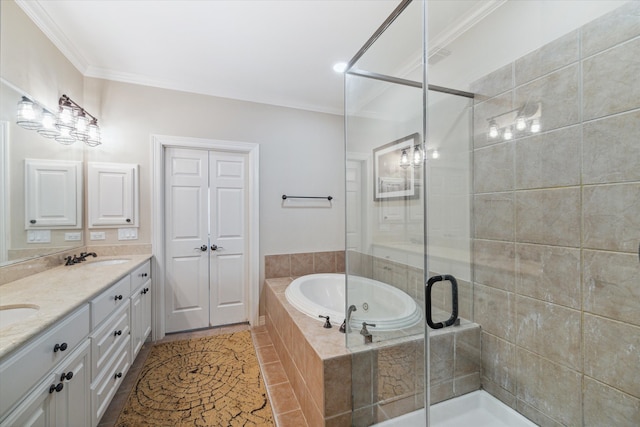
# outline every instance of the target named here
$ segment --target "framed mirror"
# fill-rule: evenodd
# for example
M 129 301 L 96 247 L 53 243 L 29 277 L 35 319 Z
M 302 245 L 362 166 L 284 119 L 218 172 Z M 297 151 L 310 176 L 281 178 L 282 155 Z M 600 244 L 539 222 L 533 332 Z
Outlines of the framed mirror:
M 53 139 L 45 138 L 36 131 L 24 129 L 16 124 L 17 105 L 23 96 L 29 96 L 24 91 L 2 78 L 0 82 L 0 191 L 0 267 L 14 263 L 70 249 L 84 245 L 83 227 L 83 185 L 79 185 L 72 189 L 66 189 L 74 196 L 77 207 L 78 222 L 68 228 L 63 226 L 35 228 L 25 226 L 27 201 L 25 185 L 26 181 L 25 171 L 28 164 L 27 159 L 44 161 L 54 163 L 70 163 L 83 165 L 84 159 L 84 144 L 78 143 L 67 145 L 60 144 Z M 52 194 L 48 191 L 49 202 L 68 197 L 64 194 Z M 82 180 L 83 171 L 81 166 L 78 179 Z

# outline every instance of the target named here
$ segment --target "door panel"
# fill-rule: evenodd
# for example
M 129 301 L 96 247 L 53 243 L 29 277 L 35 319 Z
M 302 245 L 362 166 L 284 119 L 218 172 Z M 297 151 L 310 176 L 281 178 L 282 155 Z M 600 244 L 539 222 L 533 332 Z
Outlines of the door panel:
M 247 293 L 246 242 L 246 155 L 232 153 L 210 152 L 210 179 L 211 245 L 212 249 L 211 254 L 211 322 L 213 326 L 246 321 L 248 317 L 246 298 Z
M 208 199 L 208 151 L 168 148 L 166 152 L 165 172 L 166 218 L 165 236 L 166 248 L 166 332 L 172 332 L 200 328 L 209 326 L 209 300 Z

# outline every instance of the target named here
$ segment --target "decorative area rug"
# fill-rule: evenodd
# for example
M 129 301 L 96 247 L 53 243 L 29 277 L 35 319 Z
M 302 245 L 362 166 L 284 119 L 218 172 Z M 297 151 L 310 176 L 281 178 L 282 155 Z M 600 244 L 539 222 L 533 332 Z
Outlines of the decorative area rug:
M 161 426 L 275 426 L 272 413 L 249 330 L 235 333 L 159 344 L 152 348 L 116 424 L 117 427 Z

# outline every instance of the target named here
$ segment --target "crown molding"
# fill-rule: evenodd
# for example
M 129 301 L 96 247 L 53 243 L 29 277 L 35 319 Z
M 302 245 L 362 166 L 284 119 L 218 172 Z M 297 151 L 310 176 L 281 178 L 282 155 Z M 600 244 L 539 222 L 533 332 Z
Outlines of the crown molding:
M 33 0 L 15 0 L 16 3 L 44 34 L 52 42 L 80 73 L 84 75 L 88 67 L 88 62 L 69 38 L 64 33 L 60 28 L 44 9 L 39 1 Z

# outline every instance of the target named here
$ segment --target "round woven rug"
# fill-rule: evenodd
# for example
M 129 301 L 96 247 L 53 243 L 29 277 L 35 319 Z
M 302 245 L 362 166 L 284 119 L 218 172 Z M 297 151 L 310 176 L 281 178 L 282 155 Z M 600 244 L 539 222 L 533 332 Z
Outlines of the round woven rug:
M 117 427 L 150 426 L 274 426 L 273 416 L 249 330 L 235 333 L 159 344 L 152 348 L 116 424 Z

